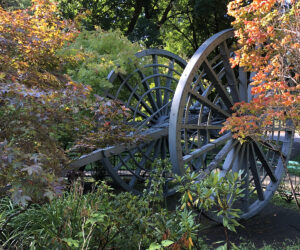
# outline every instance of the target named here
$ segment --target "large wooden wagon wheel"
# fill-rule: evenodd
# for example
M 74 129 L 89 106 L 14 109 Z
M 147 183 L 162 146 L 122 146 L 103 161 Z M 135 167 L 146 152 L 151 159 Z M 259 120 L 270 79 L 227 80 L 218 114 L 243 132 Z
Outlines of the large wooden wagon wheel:
M 241 145 L 237 140 L 233 139 L 230 132 L 219 135 L 222 124 L 232 113 L 231 108 L 235 102 L 248 101 L 251 97 L 249 93 L 249 75 L 240 68 L 231 69 L 229 58 L 235 55 L 230 47 L 233 43 L 234 30 L 225 30 L 211 37 L 196 51 L 182 74 L 173 99 L 170 117 L 169 140 L 171 160 L 175 173 L 183 175 L 188 167 L 193 170 L 203 170 L 208 173 L 212 171 L 220 171 L 223 176 L 228 172 L 243 170 L 245 195 L 235 206 L 242 210 L 241 218 L 246 219 L 255 215 L 265 206 L 277 188 L 284 172 L 284 166 L 279 153 L 265 146 L 250 138 L 247 142 Z M 278 147 L 287 160 L 290 152 L 293 135 L 292 130 L 284 129 L 281 123 L 274 121 L 273 125 L 266 131 L 265 138 Z
M 125 190 L 139 193 L 144 186 L 144 181 L 149 178 L 149 171 L 153 171 L 153 162 L 159 158 L 164 159 L 169 158 L 168 133 L 169 119 L 169 115 L 171 107 L 171 102 L 180 77 L 187 63 L 181 58 L 167 51 L 158 49 L 149 49 L 135 54 L 140 60 L 142 66 L 137 67 L 134 71 L 127 75 L 123 75 L 112 71 L 109 76 L 109 80 L 113 83 L 113 88 L 105 95 L 109 98 L 121 101 L 132 113 L 132 118 L 127 122 L 136 129 L 137 136 L 143 136 L 144 142 L 131 145 L 117 145 L 107 148 L 98 150 L 77 160 L 73 166 L 82 166 L 92 162 L 99 161 L 105 168 L 114 181 Z M 168 194 L 175 192 L 170 187 L 167 175 L 165 193 Z

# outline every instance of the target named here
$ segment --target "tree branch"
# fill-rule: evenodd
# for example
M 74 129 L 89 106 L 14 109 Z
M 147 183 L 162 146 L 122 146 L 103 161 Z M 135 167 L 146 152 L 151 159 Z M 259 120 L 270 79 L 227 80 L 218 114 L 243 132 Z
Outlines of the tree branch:
M 168 15 L 171 10 L 172 9 L 174 0 L 170 0 L 170 1 L 165 10 L 161 18 L 158 23 L 159 28 L 160 27 L 167 21 Z
M 172 24 L 171 24 L 175 29 L 176 30 L 181 34 L 182 34 L 183 37 L 187 40 L 188 40 L 189 44 L 190 43 L 194 50 L 198 49 L 196 48 L 198 47 L 195 47 L 193 42 L 190 38 L 189 40 L 189 37 L 180 30 L 176 25 Z
M 138 19 L 138 18 L 142 11 L 143 6 L 142 1 L 138 0 L 136 0 L 135 5 L 134 12 L 129 24 L 128 27 L 126 34 L 127 35 L 128 35 L 133 31 Z
M 187 15 L 188 17 L 188 19 L 190 23 L 190 27 L 192 28 L 192 32 L 194 44 L 195 46 L 193 47 L 197 49 L 199 47 L 196 35 L 196 31 L 193 23 L 191 18 L 189 14 Z

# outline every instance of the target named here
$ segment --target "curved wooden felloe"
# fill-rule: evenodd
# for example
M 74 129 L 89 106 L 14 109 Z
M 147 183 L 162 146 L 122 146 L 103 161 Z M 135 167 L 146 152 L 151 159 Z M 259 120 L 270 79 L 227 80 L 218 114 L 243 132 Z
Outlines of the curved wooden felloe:
M 175 172 L 180 175 L 184 174 L 187 168 L 197 171 L 201 170 L 206 172 L 219 171 L 223 177 L 227 172 L 243 170 L 245 197 L 233 205 L 242 210 L 241 218 L 247 219 L 258 213 L 267 203 L 277 188 L 284 172 L 283 162 L 278 152 L 270 149 L 267 144 L 263 145 L 252 139 L 241 145 L 237 140 L 233 139 L 230 132 L 219 134 L 223 122 L 231 116 L 233 103 L 243 101 L 249 101 L 248 92 L 250 76 L 240 68 L 231 69 L 229 58 L 234 56 L 231 46 L 233 42 L 234 31 L 230 29 L 216 34 L 203 43 L 190 60 L 181 77 L 175 92 L 170 113 L 169 140 L 171 161 Z M 290 152 L 293 135 L 293 130 L 284 128 L 280 122 L 274 121 L 273 125 L 265 131 L 265 139 L 279 148 L 287 160 Z M 209 214 L 217 220 L 221 220 L 213 214 Z

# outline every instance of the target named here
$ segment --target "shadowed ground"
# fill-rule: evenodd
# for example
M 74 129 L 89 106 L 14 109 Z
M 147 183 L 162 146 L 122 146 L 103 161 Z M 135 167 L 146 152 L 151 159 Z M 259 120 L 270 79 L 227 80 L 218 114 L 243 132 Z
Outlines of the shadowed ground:
M 243 228 L 238 228 L 237 233 L 231 232 L 229 234 L 229 239 L 237 245 L 241 244 L 243 242 L 250 242 L 254 243 L 256 248 L 261 247 L 265 244 L 274 244 L 280 249 L 284 249 L 279 246 L 285 241 L 300 239 L 300 212 L 293 210 L 279 207 L 269 203 L 263 211 L 254 217 L 246 221 L 242 221 Z M 223 227 L 219 224 L 207 220 L 202 222 L 207 223 L 211 226 L 203 232 L 204 239 L 209 245 L 213 247 L 213 242 L 221 241 L 225 239 Z
M 230 232 L 229 235 L 229 239 L 237 245 L 241 244 L 243 242 L 250 242 L 254 243 L 256 248 L 261 247 L 265 244 L 275 244 L 274 249 L 285 249 L 282 243 L 287 240 L 295 241 L 300 239 L 300 211 L 285 208 L 277 206 L 271 203 L 269 203 L 259 214 L 247 221 L 242 221 L 243 228 L 237 228 L 238 233 Z M 204 218 L 202 222 L 210 227 L 202 232 L 205 240 L 213 249 L 217 246 L 212 244 L 218 241 L 222 241 L 225 239 L 223 227 L 221 225 Z M 296 134 L 290 159 L 299 161 L 300 155 L 300 138 L 299 134 Z

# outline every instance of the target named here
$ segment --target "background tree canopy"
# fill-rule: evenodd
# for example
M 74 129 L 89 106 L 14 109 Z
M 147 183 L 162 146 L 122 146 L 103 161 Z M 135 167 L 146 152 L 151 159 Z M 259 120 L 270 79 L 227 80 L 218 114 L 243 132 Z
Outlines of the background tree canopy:
M 114 29 L 118 29 L 132 41 L 144 41 L 147 47 L 152 47 L 163 46 L 167 49 L 177 54 L 191 56 L 198 47 L 209 37 L 219 31 L 229 27 L 231 20 L 226 14 L 227 10 L 226 6 L 229 1 L 225 0 L 134 0 L 59 0 L 60 10 L 65 18 L 80 19 L 79 14 L 85 13 L 80 20 L 84 28 L 91 30 L 98 26 L 105 30 Z

